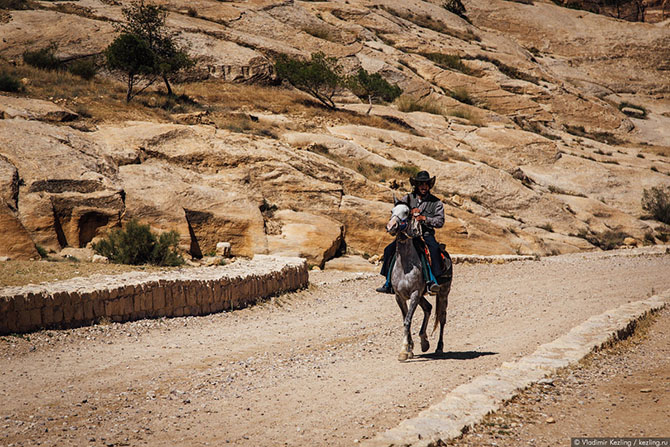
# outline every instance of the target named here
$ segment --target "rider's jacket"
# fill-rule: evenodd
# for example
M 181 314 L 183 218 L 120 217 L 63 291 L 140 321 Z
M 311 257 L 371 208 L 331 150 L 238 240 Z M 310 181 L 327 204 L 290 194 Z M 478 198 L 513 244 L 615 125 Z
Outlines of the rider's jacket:
M 410 209 L 419 208 L 422 215 L 426 216 L 426 221 L 422 223 L 423 234 L 434 234 L 436 228 L 441 228 L 444 224 L 444 207 L 442 202 L 436 197 L 429 192 L 422 200 L 417 193 L 412 192 L 403 197 L 401 201 L 408 204 Z

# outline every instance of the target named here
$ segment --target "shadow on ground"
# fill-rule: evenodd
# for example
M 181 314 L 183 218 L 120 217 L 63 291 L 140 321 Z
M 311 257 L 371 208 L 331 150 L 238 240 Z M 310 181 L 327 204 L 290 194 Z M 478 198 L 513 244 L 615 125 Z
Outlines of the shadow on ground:
M 416 356 L 417 359 L 428 360 L 470 360 L 475 359 L 479 357 L 493 355 L 497 355 L 497 352 L 479 351 L 447 351 L 449 352 L 437 353 L 433 353 L 421 354 Z

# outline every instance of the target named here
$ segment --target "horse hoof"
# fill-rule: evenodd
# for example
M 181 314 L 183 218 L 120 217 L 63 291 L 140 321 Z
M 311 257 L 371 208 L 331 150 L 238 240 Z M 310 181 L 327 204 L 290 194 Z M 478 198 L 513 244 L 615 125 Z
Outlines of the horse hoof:
M 427 352 L 430 346 L 428 339 L 427 338 L 421 340 L 421 346 L 422 352 Z
M 440 354 L 444 353 L 443 352 L 443 345 L 442 343 L 438 343 L 435 353 Z
M 407 358 L 409 357 L 407 352 L 401 352 L 398 357 L 398 360 L 402 362 L 403 362 L 409 359 Z

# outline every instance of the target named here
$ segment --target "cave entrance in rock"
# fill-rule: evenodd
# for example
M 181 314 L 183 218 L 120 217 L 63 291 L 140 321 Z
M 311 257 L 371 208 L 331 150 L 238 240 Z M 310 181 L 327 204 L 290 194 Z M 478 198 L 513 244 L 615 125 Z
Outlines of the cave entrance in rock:
M 109 216 L 98 212 L 90 212 L 82 215 L 79 220 L 79 235 L 78 239 L 79 247 L 85 247 L 97 234 L 100 227 L 106 226 L 109 222 Z

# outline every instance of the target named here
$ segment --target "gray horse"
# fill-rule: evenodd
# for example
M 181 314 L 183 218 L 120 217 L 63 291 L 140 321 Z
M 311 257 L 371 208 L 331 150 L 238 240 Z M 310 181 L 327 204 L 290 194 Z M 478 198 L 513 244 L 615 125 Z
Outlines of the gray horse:
M 430 303 L 425 299 L 426 285 L 423 274 L 421 261 L 412 239 L 421 235 L 420 223 L 411 215 L 408 205 L 397 202 L 392 211 L 392 216 L 387 225 L 387 231 L 396 237 L 396 259 L 391 272 L 391 283 L 396 296 L 396 300 L 402 312 L 404 324 L 404 338 L 403 347 L 398 360 L 403 361 L 413 358 L 413 343 L 411 335 L 411 322 L 417 306 L 421 306 L 424 315 L 419 335 L 421 339 L 421 346 L 422 352 L 426 352 L 430 347 L 426 330 L 432 307 Z M 436 316 L 433 331 L 440 325 L 440 330 L 436 353 L 443 353 L 443 333 L 446 322 L 446 313 L 451 285 L 451 278 L 441 285 L 436 297 Z M 409 299 L 409 308 L 406 304 Z

